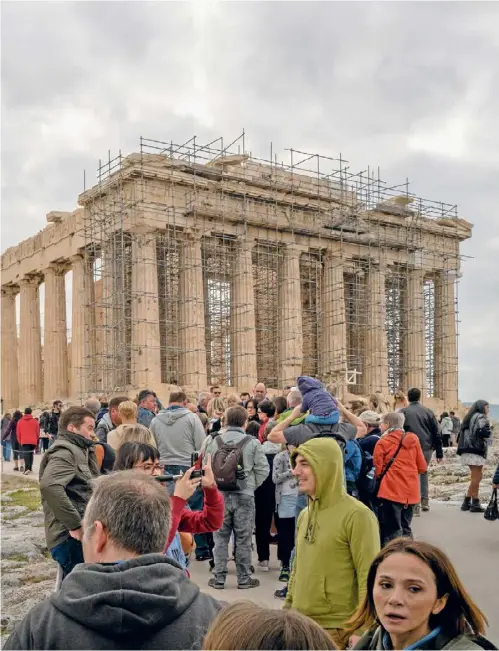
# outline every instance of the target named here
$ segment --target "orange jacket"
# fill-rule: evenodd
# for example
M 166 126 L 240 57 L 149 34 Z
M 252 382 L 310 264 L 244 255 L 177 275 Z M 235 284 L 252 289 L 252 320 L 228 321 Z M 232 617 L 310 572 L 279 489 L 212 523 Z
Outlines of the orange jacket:
M 420 499 L 420 488 L 419 475 L 427 471 L 427 466 L 418 437 L 412 433 L 407 433 L 404 439 L 402 447 L 393 463 L 383 479 L 377 497 L 400 503 L 411 505 L 419 503 Z M 377 478 L 381 475 L 385 467 L 396 451 L 404 432 L 403 430 L 394 430 L 381 437 L 374 449 L 373 459 Z

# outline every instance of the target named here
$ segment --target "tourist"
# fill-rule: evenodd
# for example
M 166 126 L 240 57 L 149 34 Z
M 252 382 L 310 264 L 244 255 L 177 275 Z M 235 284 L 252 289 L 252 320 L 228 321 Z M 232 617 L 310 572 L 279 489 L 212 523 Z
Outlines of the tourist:
M 300 376 L 297 381 L 298 389 L 302 395 L 301 414 L 308 414 L 305 419 L 305 423 L 309 423 L 333 425 L 339 423 L 340 415 L 336 399 L 327 391 L 319 380 L 308 376 Z
M 277 514 L 278 546 L 278 557 L 281 563 L 279 581 L 288 582 L 290 574 L 290 561 L 294 543 L 296 508 L 298 493 L 298 485 L 291 468 L 290 455 L 293 446 L 287 446 L 284 450 L 277 454 L 273 462 L 272 479 L 275 486 L 275 501 Z
M 429 466 L 434 451 L 436 451 L 436 457 L 437 463 L 441 462 L 443 458 L 442 443 L 437 420 L 433 412 L 420 403 L 421 395 L 420 389 L 416 388 L 411 388 L 408 392 L 409 405 L 405 408 L 401 410 L 405 418 L 404 428 L 406 432 L 414 433 L 419 439 L 427 465 Z M 421 511 L 430 511 L 429 498 L 428 473 L 426 472 L 420 475 L 420 483 L 421 503 L 414 506 L 414 515 L 419 515 Z
M 369 467 L 367 474 L 361 477 L 357 485 L 358 489 L 358 499 L 369 508 L 377 515 L 378 505 L 378 501 L 376 497 L 376 486 L 374 474 L 375 473 L 373 459 L 374 451 L 375 447 L 381 436 L 380 423 L 382 415 L 370 410 L 362 412 L 359 417 L 366 427 L 367 431 L 365 435 L 355 439 L 361 449 L 365 464 Z
M 226 404 L 227 408 L 228 408 L 241 405 L 241 400 L 240 396 L 236 393 L 232 393 L 227 396 L 226 400 Z
M 14 466 L 13 470 L 24 472 L 23 457 L 22 458 L 21 448 L 17 436 L 17 430 L 18 424 L 22 416 L 22 412 L 18 410 L 15 410 L 7 430 L 7 436 L 9 436 L 12 449 Z M 21 463 L 19 468 L 19 459 Z
M 272 401 L 268 400 L 262 400 L 258 405 L 258 415 L 260 422 L 260 427 L 258 437 L 260 442 L 263 442 L 264 434 L 266 426 L 270 419 L 274 417 L 276 409 Z
M 324 630 L 309 618 L 294 610 L 278 610 L 267 608 L 248 602 L 240 602 L 230 603 L 220 612 L 212 623 L 204 640 L 203 649 L 208 650 L 253 650 L 294 649 L 323 650 L 336 648 L 330 637 Z
M 99 400 L 100 404 L 100 408 L 97 414 L 96 419 L 96 424 L 98 425 L 102 417 L 109 412 L 109 404 L 107 400 L 103 395 Z
M 32 417 L 32 408 L 28 407 L 24 410 L 24 414 L 18 423 L 16 431 L 18 443 L 21 447 L 21 452 L 24 463 L 24 475 L 31 474 L 33 465 L 34 456 L 34 452 L 38 445 L 39 441 L 40 430 L 38 421 Z
M 123 434 L 121 440 L 120 445 L 127 442 L 133 442 L 144 443 L 157 448 L 157 443 L 154 435 L 151 430 L 144 426 L 139 424 L 133 425 L 125 425 L 123 429 Z
M 442 446 L 446 448 L 451 447 L 451 436 L 453 429 L 453 422 L 450 417 L 448 412 L 444 411 L 441 415 L 439 423 L 439 428 L 442 441 Z
M 309 505 L 300 515 L 296 537 L 296 554 L 284 607 L 293 608 L 315 620 L 318 624 L 328 631 L 337 646 L 343 649 L 347 640 L 344 633 L 347 622 L 364 598 L 368 570 L 379 549 L 379 530 L 376 518 L 366 506 L 346 493 L 342 451 L 335 441 L 327 437 L 311 439 L 302 445 L 291 454 L 293 473 L 298 482 L 298 489 L 308 497 Z
M 247 403 L 250 399 L 250 396 L 249 392 L 243 392 L 240 394 L 241 398 L 242 406 L 247 407 Z
M 267 398 L 267 392 L 266 387 L 264 383 L 259 382 L 255 386 L 253 392 L 253 398 L 259 402 Z
M 174 492 L 172 497 L 171 526 L 164 548 L 169 551 L 177 532 L 184 532 L 194 534 L 200 534 L 216 531 L 222 526 L 224 514 L 224 503 L 223 498 L 216 485 L 211 468 L 211 459 L 207 458 L 204 468 L 204 474 L 202 478 L 191 479 L 191 468 L 175 484 Z M 152 476 L 156 476 L 161 474 L 158 449 L 145 443 L 127 442 L 121 445 L 117 453 L 114 470 L 119 471 L 132 469 L 141 471 Z M 187 501 L 194 493 L 198 485 L 202 485 L 205 500 L 203 511 L 195 512 L 186 508 Z M 185 560 L 177 556 L 176 560 L 185 566 Z
M 210 387 L 210 392 L 212 400 L 214 398 L 221 397 L 221 390 L 220 386 L 216 385 Z
M 95 433 L 99 440 L 107 444 L 107 438 L 109 433 L 121 424 L 121 417 L 118 410 L 119 405 L 123 402 L 128 401 L 127 396 L 115 396 L 109 402 L 109 407 L 108 412 L 104 414 L 98 422 Z
M 404 415 L 402 411 L 388 413 L 381 416 L 380 428 L 382 432 L 381 438 L 376 444 L 373 457 L 378 485 L 377 495 L 379 500 L 378 515 L 380 526 L 381 544 L 385 544 L 395 537 L 402 536 L 412 537 L 411 525 L 414 505 L 418 504 L 420 500 L 420 488 L 419 475 L 427 471 L 427 464 L 418 438 L 415 434 L 404 431 Z
M 280 423 L 284 421 L 288 416 L 290 416 L 294 408 L 301 405 L 302 400 L 302 396 L 298 389 L 293 389 L 288 393 L 287 398 L 287 408 L 279 414 L 277 418 L 277 422 Z M 306 417 L 306 413 L 301 414 L 292 421 L 291 425 L 295 425 L 299 424 L 304 421 Z
M 374 453 L 374 449 L 381 436 L 380 421 L 381 423 L 381 415 L 373 411 L 368 410 L 361 413 L 359 417 L 362 422 L 366 425 L 367 431 L 363 436 L 357 438 L 357 440 L 362 449 L 367 452 L 372 456 Z
M 483 637 L 487 622 L 483 614 L 468 595 L 447 555 L 436 547 L 428 543 L 406 539 L 395 539 L 381 550 L 370 567 L 367 579 L 367 591 L 362 604 L 349 624 L 348 633 L 369 629 L 353 647 L 360 650 L 391 649 L 495 649 L 496 647 Z
M 246 407 L 248 414 L 248 418 L 249 422 L 254 422 L 258 423 L 258 429 L 260 426 L 260 420 L 258 414 L 258 409 L 259 401 L 253 398 L 248 400 Z
M 84 408 L 93 413 L 95 417 L 97 421 L 97 416 L 101 408 L 101 405 L 99 401 L 95 396 L 90 396 L 92 397 L 87 398 L 84 404 Z
M 246 434 L 254 437 L 258 439 L 258 434 L 260 426 L 260 425 L 259 421 L 252 420 L 251 422 L 249 419 L 248 424 L 246 430 Z
M 1 423 L 1 440 L 3 457 L 3 461 L 10 462 L 11 454 L 11 436 L 9 432 L 9 428 L 12 418 L 11 414 L 7 411 L 2 418 Z
M 56 439 L 58 432 L 59 425 L 59 421 L 62 410 L 62 400 L 56 400 L 53 402 L 53 406 L 48 418 L 45 421 L 44 426 L 44 430 L 48 435 L 50 440 Z
M 450 411 L 449 414 L 453 424 L 453 427 L 451 437 L 451 446 L 457 446 L 458 435 L 459 435 L 461 424 L 460 419 L 456 415 L 454 411 Z
M 45 531 L 48 550 L 54 559 L 62 567 L 63 577 L 68 575 L 77 564 L 83 562 L 83 553 L 81 544 L 82 534 L 82 521 L 85 508 L 91 496 L 91 480 L 100 474 L 93 443 L 95 419 L 91 412 L 81 407 L 70 407 L 61 416 L 59 423 L 59 433 L 57 439 L 41 460 L 40 471 L 40 488 L 45 519 Z
M 461 507 L 461 511 L 484 512 L 485 509 L 481 506 L 479 496 L 479 488 L 483 473 L 483 468 L 486 464 L 488 448 L 488 442 L 492 433 L 488 417 L 489 411 L 489 403 L 484 400 L 477 400 L 470 408 L 463 420 L 458 440 L 457 454 L 461 456 L 461 462 L 470 468 L 471 478 L 467 492 Z
M 198 586 L 191 582 L 176 562 L 161 553 L 170 529 L 171 508 L 169 496 L 160 483 L 142 473 L 126 471 L 100 478 L 85 512 L 83 543 L 86 564 L 79 567 L 62 583 L 61 590 L 33 608 L 12 633 L 6 644 L 5 649 L 199 649 L 209 626 L 221 608 L 221 604 L 211 597 L 200 592 Z
M 119 426 L 112 430 L 108 433 L 107 442 L 114 450 L 117 450 L 123 440 L 125 429 L 130 426 L 132 427 L 137 424 L 137 420 L 138 408 L 135 402 L 127 400 L 118 404 L 118 411 L 121 422 Z
M 214 563 L 213 576 L 208 585 L 216 589 L 224 589 L 227 574 L 228 546 L 231 535 L 234 535 L 237 580 L 238 588 L 242 589 L 253 588 L 259 586 L 259 580 L 251 578 L 251 541 L 255 518 L 255 491 L 263 482 L 269 474 L 269 468 L 267 460 L 259 442 L 245 433 L 248 417 L 247 410 L 240 406 L 228 409 L 225 414 L 226 430 L 206 446 L 205 455 L 210 453 L 214 469 L 217 469 L 217 454 L 223 459 L 228 450 L 225 446 L 233 447 L 237 446 L 241 452 L 235 459 L 244 471 L 244 479 L 240 478 L 239 470 L 235 465 L 225 464 L 228 474 L 224 477 L 227 486 L 236 486 L 236 490 L 224 490 L 225 505 L 224 521 L 220 530 L 214 534 Z M 220 477 L 215 470 L 215 479 Z
M 221 430 L 222 426 L 222 421 L 226 406 L 225 401 L 220 397 L 210 399 L 207 408 L 207 414 L 209 419 L 208 432 L 211 435 L 215 435 Z
M 144 389 L 138 393 L 138 409 L 137 422 L 145 427 L 149 427 L 156 414 L 156 399 L 154 394 L 151 390 Z
M 198 401 L 198 409 L 199 413 L 202 413 L 207 414 L 207 408 L 208 404 L 211 399 L 211 394 L 207 392 L 202 392 L 199 394 Z
M 291 385 L 286 385 L 283 389 L 283 397 L 287 399 L 288 396 L 290 392 L 293 388 Z
M 397 390 L 394 395 L 394 411 L 397 412 L 408 407 L 409 403 L 407 397 L 403 391 Z
M 359 479 L 362 466 L 362 452 L 358 443 L 354 438 L 345 442 L 344 465 L 347 494 L 358 499 L 359 495 L 357 485 Z
M 200 451 L 205 437 L 205 433 L 199 417 L 186 408 L 187 396 L 183 390 L 175 390 L 170 395 L 168 408 L 162 410 L 152 421 L 150 428 L 155 438 L 160 455 L 160 462 L 167 474 L 177 475 L 188 470 L 191 466 L 191 458 L 193 453 Z M 169 492 L 173 494 L 173 484 L 169 483 Z

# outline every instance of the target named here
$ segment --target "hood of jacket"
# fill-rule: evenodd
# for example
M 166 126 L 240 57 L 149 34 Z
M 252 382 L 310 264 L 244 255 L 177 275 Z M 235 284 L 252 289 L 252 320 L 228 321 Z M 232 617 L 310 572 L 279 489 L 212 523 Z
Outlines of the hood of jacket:
M 104 427 L 109 431 L 110 431 L 116 428 L 112 421 L 109 412 L 106 412 L 98 422 L 97 424 L 97 428 L 101 428 Z
M 193 414 L 189 409 L 182 407 L 172 409 L 164 409 L 159 412 L 155 417 L 162 423 L 169 426 L 173 425 L 175 422 L 189 414 Z
M 23 421 L 29 421 L 34 420 L 32 414 L 24 414 L 21 419 Z
M 160 554 L 150 554 L 114 564 L 91 564 L 78 566 L 64 581 L 60 591 L 50 597 L 52 605 L 70 619 L 105 636 L 125 640 L 131 636 L 136 638 L 138 630 L 150 634 L 169 625 L 190 607 L 199 594 L 199 587 L 189 580 L 176 562 Z
M 406 432 L 402 429 L 395 429 L 391 430 L 387 430 L 382 436 L 383 440 L 393 445 L 396 449 L 400 443 L 400 439 Z M 418 439 L 412 436 L 405 436 L 401 447 L 407 450 L 414 448 L 418 446 Z
M 320 381 L 314 378 L 307 376 L 300 376 L 297 381 L 297 385 L 300 392 L 303 395 L 309 391 L 318 389 L 323 390 L 324 386 Z

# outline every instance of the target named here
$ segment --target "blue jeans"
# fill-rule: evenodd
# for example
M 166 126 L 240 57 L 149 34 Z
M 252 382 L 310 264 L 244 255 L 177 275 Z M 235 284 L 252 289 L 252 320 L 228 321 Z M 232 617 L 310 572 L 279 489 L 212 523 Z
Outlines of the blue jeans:
M 63 580 L 74 568 L 78 563 L 84 563 L 83 550 L 81 542 L 71 537 L 50 550 L 52 558 L 60 565 L 63 572 Z
M 187 471 L 190 468 L 178 465 L 164 465 L 164 472 L 167 476 L 168 474 L 172 475 L 178 475 Z M 166 484 L 171 497 L 173 495 L 174 491 L 175 482 L 169 480 Z
M 305 419 L 304 423 L 325 424 L 337 424 L 339 421 L 339 411 L 335 410 L 326 416 L 316 416 L 310 413 Z
M 211 534 L 194 534 L 194 538 L 196 546 L 195 551 L 196 559 L 203 558 L 204 556 L 212 554 L 212 545 L 210 545 Z M 192 511 L 202 511 L 204 506 L 204 494 L 201 488 L 197 488 L 195 492 L 189 500 L 188 505 Z
M 3 441 L 2 444 L 3 457 L 4 461 L 9 462 L 10 462 L 11 454 L 11 442 L 9 441 Z

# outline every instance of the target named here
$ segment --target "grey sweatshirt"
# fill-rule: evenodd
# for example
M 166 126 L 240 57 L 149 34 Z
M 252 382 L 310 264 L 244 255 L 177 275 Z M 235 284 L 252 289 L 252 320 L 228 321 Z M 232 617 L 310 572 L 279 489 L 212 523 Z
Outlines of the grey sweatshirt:
M 257 439 L 255 437 L 247 443 L 243 449 L 242 457 L 244 470 L 246 475 L 246 487 L 237 492 L 239 494 L 254 495 L 255 489 L 262 484 L 269 474 L 270 470 L 269 464 L 261 445 Z M 242 428 L 227 428 L 224 434 L 219 434 L 223 442 L 227 443 L 231 442 L 236 443 L 240 441 L 246 434 Z M 213 438 L 206 446 L 204 454 L 211 454 L 211 458 L 219 448 Z
M 190 467 L 192 452 L 199 452 L 205 438 L 205 432 L 199 417 L 186 408 L 181 407 L 173 409 L 164 409 L 152 420 L 150 428 L 154 435 L 160 455 L 160 463 L 166 465 L 174 465 L 186 467 Z
M 17 626 L 6 642 L 5 649 L 97 649 L 101 650 L 122 649 L 200 649 L 207 629 L 223 605 L 199 590 L 198 586 L 188 579 L 182 569 L 172 560 L 160 554 L 149 554 L 114 564 L 79 564 L 62 583 L 61 589 L 34 607 Z

